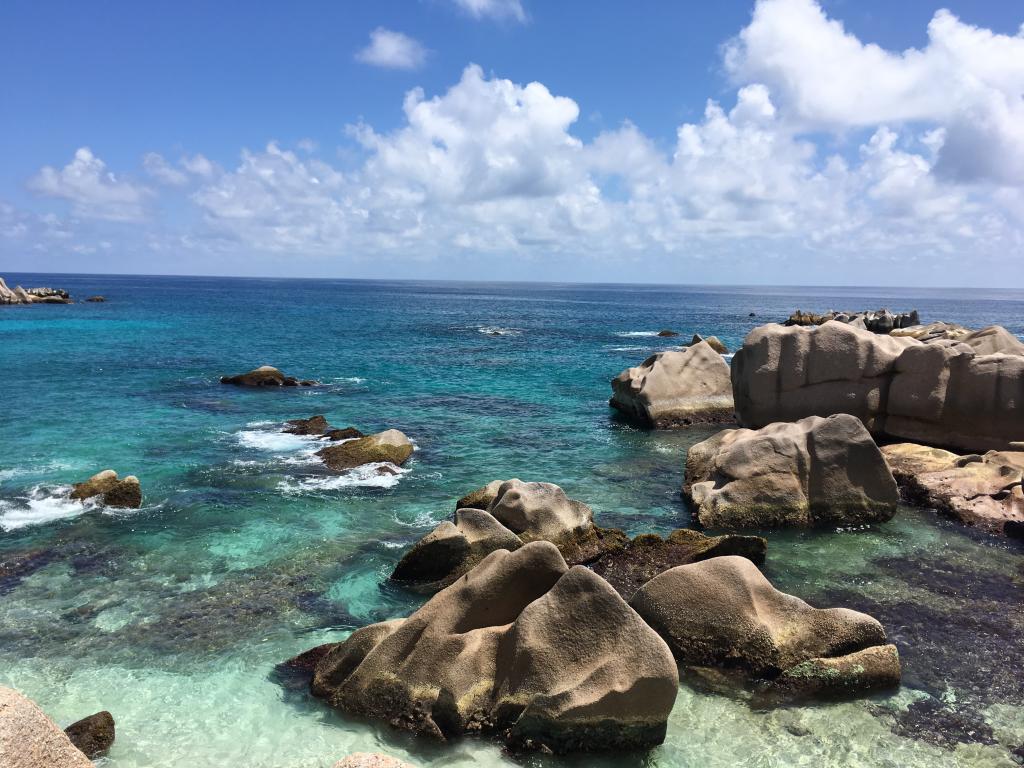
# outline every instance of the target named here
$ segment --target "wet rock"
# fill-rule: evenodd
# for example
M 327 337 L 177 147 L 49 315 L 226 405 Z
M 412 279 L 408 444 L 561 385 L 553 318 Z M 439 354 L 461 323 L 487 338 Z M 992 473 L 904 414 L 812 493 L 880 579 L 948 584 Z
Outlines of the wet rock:
M 897 485 L 881 453 L 860 420 L 842 413 L 828 418 L 812 417 L 793 423 L 772 424 L 759 430 L 725 430 L 688 450 L 683 491 L 701 525 L 710 528 L 766 528 L 785 526 L 856 525 L 888 521 L 895 513 L 898 501 Z
M 9 688 L 0 687 L 0 764 L 5 768 L 93 768 L 90 760 L 74 746 L 67 736 L 39 707 L 23 695 Z
M 100 472 L 81 483 L 75 484 L 71 493 L 70 498 L 77 500 L 84 500 L 100 496 L 103 505 L 114 508 L 139 508 L 142 504 L 142 495 L 140 482 L 137 477 L 130 475 L 120 479 L 114 470 L 107 469 Z
M 91 303 L 101 303 L 106 302 L 105 297 L 100 295 L 96 295 L 88 297 L 85 301 Z
M 729 366 L 718 353 L 705 341 L 678 351 L 672 350 L 659 353 L 647 359 L 639 366 L 625 370 L 611 382 L 613 393 L 609 404 L 625 416 L 644 427 L 671 428 L 700 423 L 721 423 L 730 421 L 734 418 Z
M 694 346 L 703 342 L 707 343 L 713 349 L 720 354 L 724 355 L 729 353 L 728 349 L 716 336 L 712 336 L 705 338 L 698 334 L 694 334 L 693 338 L 688 346 Z
M 645 584 L 630 601 L 631 607 L 666 640 L 681 665 L 727 667 L 740 670 L 751 678 L 766 681 L 782 691 L 818 694 L 847 694 L 897 686 L 901 675 L 895 646 L 889 646 L 880 623 L 868 615 L 842 608 L 814 609 L 800 599 L 776 590 L 748 558 L 724 556 L 670 569 Z
M 323 433 L 325 438 L 331 441 L 349 440 L 358 438 L 365 437 L 365 434 L 356 428 L 349 426 L 349 427 L 338 429 L 329 429 Z
M 300 380 L 294 377 L 285 375 L 278 369 L 272 366 L 265 365 L 246 373 L 230 376 L 225 376 L 220 379 L 221 383 L 238 386 L 253 387 L 282 387 L 314 386 L 316 382 L 309 380 Z
M 306 436 L 322 435 L 328 430 L 329 425 L 326 419 L 323 415 L 315 415 L 306 419 L 296 419 L 287 421 L 284 433 Z
M 711 537 L 690 529 L 678 529 L 665 538 L 652 534 L 642 534 L 635 537 L 625 545 L 604 555 L 590 566 L 594 572 L 606 579 L 627 601 L 647 582 L 659 574 L 674 567 L 726 555 L 735 555 L 745 557 L 757 564 L 764 564 L 767 541 L 762 537 L 729 535 Z
M 355 753 L 344 758 L 335 764 L 334 768 L 417 768 L 411 764 L 388 755 L 377 753 Z
M 115 739 L 115 722 L 110 712 L 102 711 L 73 723 L 65 729 L 65 733 L 73 744 L 90 759 L 94 759 L 104 756 L 109 750 Z
M 837 322 L 829 322 L 815 328 L 763 326 L 750 332 L 733 360 L 731 372 L 736 409 L 741 425 L 757 428 L 776 421 L 793 421 L 810 415 L 851 414 L 860 419 L 873 434 L 922 443 L 978 451 L 1010 449 L 1024 432 L 1024 410 L 1018 406 L 1024 394 L 1024 354 L 1019 354 L 1020 343 L 999 326 L 983 329 L 956 341 L 941 339 L 924 343 L 913 338 L 876 334 Z
M 285 689 L 293 691 L 302 690 L 308 690 L 312 681 L 316 667 L 325 656 L 339 644 L 336 643 L 328 643 L 317 646 L 275 666 L 270 678 Z
M 548 542 L 532 542 L 511 553 L 503 549 L 490 554 L 470 573 L 433 597 L 409 618 L 361 629 L 327 655 L 317 667 L 313 689 L 333 706 L 355 714 L 372 717 L 421 734 L 445 739 L 471 732 L 493 733 L 515 748 L 566 752 L 649 747 L 662 741 L 678 687 L 678 672 L 668 648 L 605 581 L 582 566 L 569 569 L 555 547 Z
M 1012 536 L 1015 525 L 1024 525 L 1024 493 L 1021 488 L 1024 477 L 1024 451 L 991 451 L 983 455 L 962 456 L 945 450 L 909 443 L 899 443 L 882 447 L 882 451 L 899 485 L 902 497 L 909 503 L 935 509 L 968 525 L 980 528 L 996 534 Z
M 414 447 L 410 440 L 399 430 L 391 429 L 376 434 L 347 441 L 321 449 L 316 453 L 331 470 L 340 471 L 375 462 L 388 462 L 400 466 L 406 462 L 413 453 Z
M 681 335 L 673 330 L 665 329 L 658 332 L 657 336 L 662 337 L 673 337 Z

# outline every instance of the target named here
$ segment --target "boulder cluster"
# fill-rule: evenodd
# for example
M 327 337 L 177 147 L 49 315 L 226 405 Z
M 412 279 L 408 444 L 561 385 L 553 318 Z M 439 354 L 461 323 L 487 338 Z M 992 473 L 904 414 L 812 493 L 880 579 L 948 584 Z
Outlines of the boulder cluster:
M 107 469 L 96 474 L 85 481 L 74 485 L 70 495 L 71 499 L 83 501 L 92 499 L 98 500 L 105 506 L 113 508 L 139 508 L 142 504 L 142 495 L 141 486 L 138 478 L 132 475 L 120 478 L 115 470 Z
M 893 330 L 920 326 L 919 314 L 916 309 L 906 313 L 893 313 L 886 309 L 853 313 L 849 312 L 831 310 L 823 314 L 805 313 L 798 309 L 784 322 L 784 326 L 818 326 L 830 321 L 834 321 L 879 334 L 890 334 Z
M 8 286 L 2 277 L 0 277 L 0 305 L 58 304 L 68 304 L 73 302 L 66 290 L 44 287 L 31 288 L 27 289 L 17 286 L 13 289 Z

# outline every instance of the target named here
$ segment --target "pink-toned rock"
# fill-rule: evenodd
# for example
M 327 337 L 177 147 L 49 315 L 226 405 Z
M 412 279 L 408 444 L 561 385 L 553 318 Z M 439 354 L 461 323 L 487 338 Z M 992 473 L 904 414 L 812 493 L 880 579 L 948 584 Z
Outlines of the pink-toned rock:
M 4 768 L 93 768 L 92 762 L 74 746 L 66 734 L 33 702 L 21 694 L 9 688 L 0 687 L 0 765 Z
M 416 768 L 415 766 L 399 759 L 391 756 L 379 753 L 355 753 L 344 758 L 335 764 L 334 768 Z

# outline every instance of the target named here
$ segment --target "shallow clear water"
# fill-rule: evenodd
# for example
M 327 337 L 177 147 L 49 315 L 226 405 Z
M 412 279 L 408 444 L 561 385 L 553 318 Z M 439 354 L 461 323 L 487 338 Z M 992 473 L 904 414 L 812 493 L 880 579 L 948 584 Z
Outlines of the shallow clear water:
M 440 748 L 375 725 L 351 721 L 271 681 L 273 664 L 367 622 L 410 613 L 422 599 L 390 587 L 385 579 L 404 548 L 451 513 L 454 499 L 489 480 L 515 476 L 553 481 L 592 506 L 599 522 L 631 531 L 666 531 L 690 522 L 679 495 L 686 448 L 710 432 L 645 433 L 614 421 L 606 404 L 611 376 L 673 342 L 653 335 L 661 328 L 717 335 L 733 349 L 754 325 L 785 317 L 794 309 L 918 308 L 924 317 L 979 326 L 997 321 L 1024 334 L 1024 292 L 632 287 L 5 275 L 10 283 L 59 285 L 81 297 L 102 292 L 108 303 L 0 309 L 0 365 L 7 375 L 0 432 L 0 683 L 21 689 L 63 724 L 105 707 L 117 718 L 118 740 L 105 764 L 112 768 L 237 766 L 287 768 L 328 766 L 351 750 L 383 750 L 429 765 L 492 765 L 513 761 L 489 742 L 470 739 Z M 906 674 L 902 691 L 866 701 L 760 711 L 741 698 L 683 684 L 665 745 L 643 756 L 573 760 L 533 757 L 526 762 L 550 765 L 723 766 L 858 765 L 869 766 L 1014 765 L 1012 750 L 1024 743 L 1024 638 L 1022 554 L 1018 546 L 970 533 L 925 511 L 905 510 L 889 524 L 863 531 L 770 534 L 768 573 L 778 586 L 816 603 L 857 607 L 877 615 L 900 647 Z M 326 474 L 311 456 L 311 441 L 279 433 L 280 421 L 315 414 L 368 431 L 395 426 L 412 437 L 419 448 L 400 477 Z M 141 477 L 145 508 L 117 513 L 62 502 L 67 485 L 106 467 Z M 267 363 L 326 384 L 316 389 L 249 391 L 222 386 L 217 378 Z

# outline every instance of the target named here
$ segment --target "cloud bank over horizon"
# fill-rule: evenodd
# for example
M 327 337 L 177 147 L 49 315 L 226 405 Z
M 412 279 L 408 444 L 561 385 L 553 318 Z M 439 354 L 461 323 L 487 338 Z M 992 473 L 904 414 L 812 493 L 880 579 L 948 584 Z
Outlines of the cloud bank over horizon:
M 585 140 L 578 133 L 582 105 L 538 82 L 516 83 L 471 63 L 445 92 L 431 95 L 416 87 L 404 95 L 401 126 L 384 132 L 363 121 L 344 127 L 341 154 L 302 141 L 291 147 L 272 140 L 259 149 L 242 148 L 237 164 L 222 168 L 195 149 L 176 158 L 151 150 L 134 169 L 112 170 L 85 145 L 68 161 L 43 167 L 25 185 L 41 202 L 58 204 L 43 214 L 0 202 L 0 253 L 65 248 L 84 254 L 130 242 L 140 263 L 159 273 L 161 257 L 182 252 L 229 268 L 243 258 L 341 274 L 352 263 L 423 264 L 501 259 L 619 264 L 626 280 L 646 262 L 744 264 L 765 271 L 806 260 L 827 275 L 829 262 L 855 262 L 870 271 L 893 261 L 915 260 L 918 269 L 942 270 L 958 256 L 982 262 L 1024 249 L 1024 30 L 1011 37 L 967 24 L 939 9 L 928 26 L 926 46 L 893 52 L 859 40 L 812 0 L 759 0 L 747 25 L 723 45 L 720 64 L 732 90 L 727 98 L 708 99 L 701 119 L 679 125 L 672 144 L 653 139 L 630 121 Z M 411 70 L 423 65 L 427 50 L 414 39 L 379 27 L 358 57 L 373 65 Z M 458 0 L 466 14 L 526 22 L 520 2 Z

